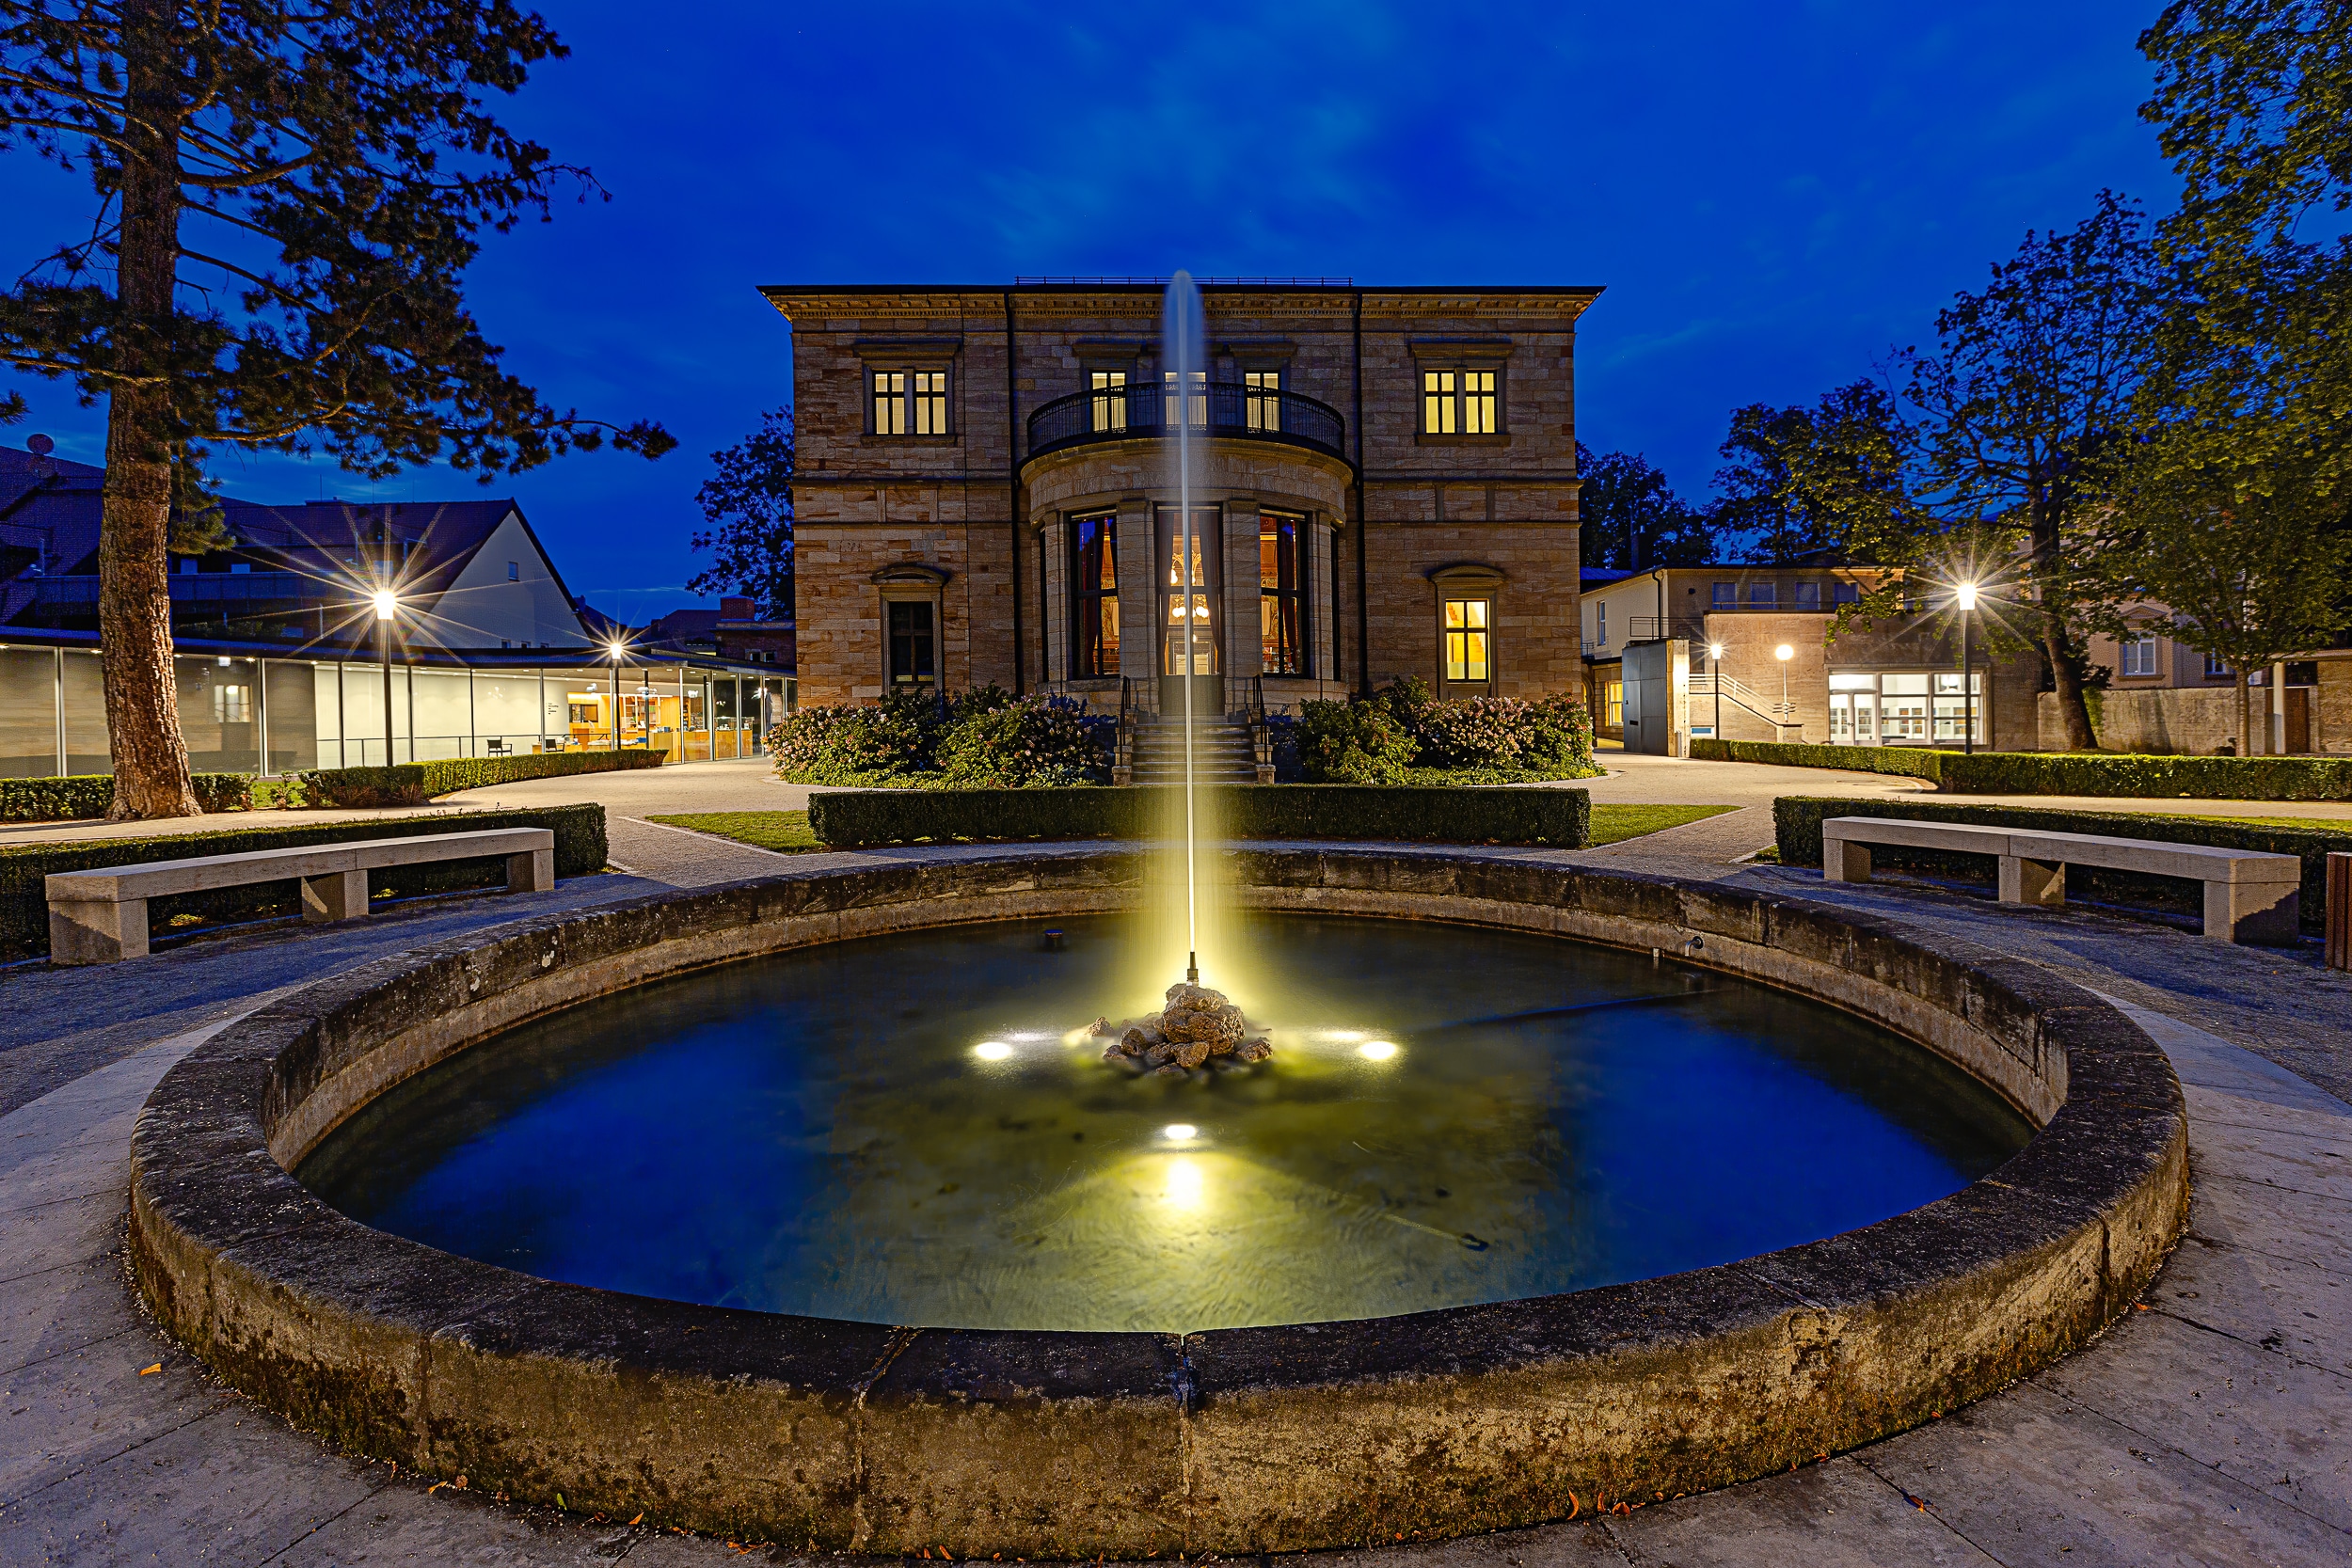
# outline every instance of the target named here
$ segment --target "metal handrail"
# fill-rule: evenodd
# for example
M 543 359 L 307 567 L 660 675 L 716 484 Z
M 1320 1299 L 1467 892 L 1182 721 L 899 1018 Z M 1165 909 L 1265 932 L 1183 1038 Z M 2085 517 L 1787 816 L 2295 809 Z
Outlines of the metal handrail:
M 1250 735 L 1254 760 L 1261 768 L 1273 764 L 1273 742 L 1265 702 L 1263 674 L 1251 677 L 1245 706 L 1245 714 Z
M 1628 621 L 1627 641 L 1632 642 L 1683 639 L 1699 642 L 1707 640 L 1704 620 L 1680 617 L 1632 616 Z
M 1144 381 L 1128 386 L 1079 392 L 1046 403 L 1028 418 L 1028 457 L 1091 442 L 1159 437 L 1173 433 L 1180 423 L 1212 436 L 1262 440 L 1302 446 L 1345 460 L 1343 420 L 1335 408 L 1302 394 L 1233 383 L 1199 383 L 1186 394 L 1167 384 Z

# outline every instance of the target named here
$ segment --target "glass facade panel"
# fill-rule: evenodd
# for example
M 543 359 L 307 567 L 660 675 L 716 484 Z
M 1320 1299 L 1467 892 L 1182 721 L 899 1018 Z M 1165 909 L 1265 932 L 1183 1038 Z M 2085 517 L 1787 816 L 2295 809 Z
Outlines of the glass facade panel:
M 738 756 L 739 733 L 737 681 L 733 677 L 720 676 L 712 679 L 713 757 L 725 758 Z
M 103 685 L 102 656 L 69 650 L 63 654 L 62 700 L 69 775 L 88 775 L 112 772 L 110 740 L 106 722 Z
M 539 749 L 538 701 L 538 676 L 536 671 L 502 672 L 492 673 L 477 673 L 472 676 L 475 734 L 484 754 L 493 756 L 532 754 Z
M 312 706 L 315 718 L 315 746 L 320 767 L 343 767 L 342 734 L 342 694 L 339 665 L 318 664 L 310 667 L 313 689 Z
M 58 763 L 56 653 L 50 649 L 0 648 L 0 778 L 49 777 L 56 772 Z
M 320 766 L 317 708 L 317 683 L 310 664 L 270 660 L 262 664 L 264 725 L 268 752 L 262 771 L 279 774 Z M 330 754 L 336 759 L 327 766 L 340 765 L 339 746 Z
M 683 683 L 682 725 L 683 730 L 681 760 L 691 761 L 708 760 L 711 754 L 710 745 L 708 691 L 707 680 L 686 676 Z
M 182 656 L 174 659 L 179 716 L 193 772 L 255 772 L 260 768 L 258 664 L 250 659 Z
M 377 766 L 411 760 L 407 668 L 395 665 L 390 671 L 390 734 L 393 741 L 387 753 L 386 675 L 382 666 L 349 662 L 342 666 L 345 766 Z
M 411 672 L 411 691 L 416 736 L 414 760 L 440 760 L 471 754 L 473 725 L 469 675 L 462 671 L 417 669 Z

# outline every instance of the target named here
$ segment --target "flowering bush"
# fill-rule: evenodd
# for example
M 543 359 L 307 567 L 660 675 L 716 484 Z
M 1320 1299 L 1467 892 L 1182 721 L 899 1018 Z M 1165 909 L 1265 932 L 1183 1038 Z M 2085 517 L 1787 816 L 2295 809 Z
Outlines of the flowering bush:
M 1103 733 L 1116 721 L 1087 717 L 1080 705 L 1066 699 L 1016 699 L 999 686 L 969 689 L 945 700 L 926 691 L 893 691 L 879 703 L 812 705 L 794 712 L 770 732 L 769 742 L 778 776 L 794 783 L 876 786 L 928 784 L 1013 787 L 1038 784 L 1084 784 L 1107 778 L 1107 748 Z
M 946 782 L 961 787 L 1022 787 L 1069 785 L 1105 782 L 1109 774 L 1105 734 L 1116 726 L 1116 720 L 1089 716 L 1082 704 L 1063 697 L 1008 701 L 1004 705 L 981 708 L 943 734 L 936 753 Z

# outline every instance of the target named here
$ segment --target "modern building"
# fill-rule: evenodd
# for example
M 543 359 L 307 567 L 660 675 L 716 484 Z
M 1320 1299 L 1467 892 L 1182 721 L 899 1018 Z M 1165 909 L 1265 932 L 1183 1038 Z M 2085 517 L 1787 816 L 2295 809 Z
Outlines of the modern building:
M 1443 695 L 1533 695 L 1582 689 L 1573 367 L 1577 320 L 1600 291 L 1585 287 L 1374 289 L 1327 281 L 1209 280 L 1202 285 L 1209 364 L 1191 388 L 1177 388 L 1161 330 L 1164 287 L 1156 280 L 1072 280 L 985 287 L 777 286 L 762 292 L 791 325 L 798 459 L 794 480 L 800 691 L 808 702 L 868 701 L 894 688 L 982 684 L 1075 693 L 1101 706 L 1171 700 L 1188 673 L 1207 711 L 1231 712 L 1260 692 L 1270 708 L 1419 675 Z M 1173 436 L 1182 421 L 1197 434 L 1197 578 L 1207 589 L 1184 602 Z
M 511 500 L 437 504 L 312 503 L 280 508 L 233 500 L 223 508 L 230 543 L 213 555 L 176 558 L 170 578 L 181 725 L 198 771 L 283 773 L 311 768 L 642 745 L 687 761 L 750 754 L 793 699 L 789 668 L 677 651 L 614 650 L 602 622 L 571 595 L 538 537 Z M 32 449 L 0 451 L 0 777 L 99 773 L 110 768 L 97 631 L 96 554 L 103 469 L 53 458 L 38 436 Z M 394 619 L 379 623 L 373 599 L 379 583 L 396 594 Z
M 1959 624 L 1939 602 L 1828 638 L 1836 616 L 1891 575 L 1872 567 L 1715 564 L 1655 569 L 1586 589 L 1581 612 L 1590 662 L 1588 697 L 1597 734 L 1644 752 L 1682 755 L 1691 738 L 1801 741 L 1830 744 L 1959 746 L 1967 742 L 1972 702 L 1975 744 L 1994 749 L 2029 749 L 2037 743 L 2038 656 L 1998 652 L 1980 639 L 1963 697 Z
M 651 621 L 634 639 L 640 646 L 708 654 L 726 659 L 796 669 L 795 623 L 791 617 L 760 616 L 755 599 L 745 596 L 724 596 L 716 610 L 695 608 L 675 611 Z

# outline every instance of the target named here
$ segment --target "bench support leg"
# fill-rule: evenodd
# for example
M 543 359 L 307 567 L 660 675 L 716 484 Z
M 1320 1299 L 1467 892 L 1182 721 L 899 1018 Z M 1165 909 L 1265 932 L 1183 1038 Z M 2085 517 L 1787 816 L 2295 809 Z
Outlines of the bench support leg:
M 551 848 L 512 854 L 506 857 L 508 892 L 515 893 L 551 891 L 554 885 Z
M 1868 882 L 1872 877 L 1872 852 L 1867 846 L 1850 840 L 1825 838 L 1823 844 L 1823 877 L 1826 881 Z
M 2215 880 L 2204 882 L 2203 910 L 2203 935 L 2212 940 L 2257 945 L 2289 945 L 2298 940 L 2299 885 L 2292 883 L 2235 883 Z
M 150 953 L 148 911 L 145 899 L 118 902 L 54 902 L 50 904 L 51 963 L 60 965 L 95 965 L 145 957 Z
M 301 879 L 303 916 L 307 923 L 328 923 L 365 918 L 368 913 L 368 876 L 366 870 L 349 870 Z
M 2065 865 L 2060 862 L 2042 862 L 2004 855 L 1999 858 L 1998 901 L 2062 908 L 2066 898 Z

